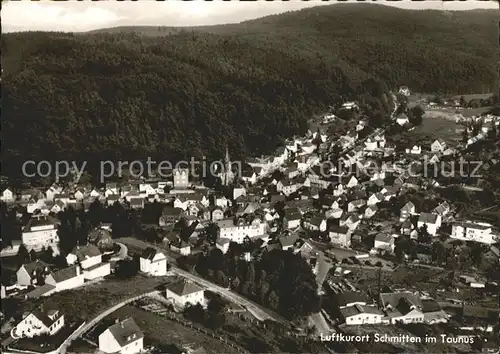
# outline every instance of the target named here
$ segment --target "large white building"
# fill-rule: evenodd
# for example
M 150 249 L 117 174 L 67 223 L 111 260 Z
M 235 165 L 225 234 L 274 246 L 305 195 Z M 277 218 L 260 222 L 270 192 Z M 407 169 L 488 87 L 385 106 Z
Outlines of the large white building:
M 99 350 L 105 353 L 133 354 L 142 352 L 144 350 L 143 343 L 144 335 L 143 333 L 132 318 L 128 318 L 123 321 L 118 322 L 111 326 L 99 335 L 98 342 L 99 340 Z
M 57 243 L 59 239 L 57 232 L 57 222 L 49 217 L 32 217 L 24 228 L 22 234 L 22 242 L 28 250 L 40 250 L 44 247 L 48 247 L 52 245 Z
M 245 220 L 244 218 L 240 218 L 236 220 L 231 219 L 227 219 L 219 220 L 215 222 L 219 228 L 219 233 L 220 238 L 226 238 L 234 242 L 238 243 L 242 243 L 246 237 L 252 238 L 265 235 L 266 229 L 267 224 L 257 217 L 255 217 L 251 220 Z
M 140 258 L 140 269 L 143 273 L 154 276 L 165 276 L 167 273 L 167 260 L 165 255 L 161 252 L 153 248 L 149 247 L 144 250 Z
M 177 306 L 183 308 L 189 304 L 193 305 L 198 304 L 205 305 L 204 289 L 192 282 L 184 279 L 182 279 L 170 284 L 166 286 L 166 298 L 170 300 Z
M 92 244 L 84 246 L 76 246 L 70 254 L 66 258 L 68 265 L 80 264 L 83 271 L 84 279 L 88 280 L 105 277 L 110 274 L 111 270 L 110 263 L 106 263 L 102 262 L 102 255 L 98 247 Z
M 368 305 L 361 305 L 357 304 L 340 309 L 342 320 L 348 325 L 378 324 L 382 322 L 384 315 L 377 307 Z
M 384 310 L 391 324 L 402 323 L 424 323 L 424 314 L 422 310 L 422 304 L 419 296 L 410 292 L 393 292 L 391 293 L 381 293 L 380 298 L 381 306 Z
M 492 225 L 485 223 L 461 222 L 457 222 L 452 225 L 452 230 L 450 238 L 453 238 L 465 241 L 471 241 L 488 244 L 492 244 L 498 241 L 495 237 L 495 234 L 492 233 Z
M 57 310 L 44 311 L 37 309 L 24 317 L 11 331 L 11 336 L 14 338 L 23 338 L 27 337 L 30 338 L 42 335 L 54 335 L 64 326 L 65 322 L 64 315 L 60 314 Z

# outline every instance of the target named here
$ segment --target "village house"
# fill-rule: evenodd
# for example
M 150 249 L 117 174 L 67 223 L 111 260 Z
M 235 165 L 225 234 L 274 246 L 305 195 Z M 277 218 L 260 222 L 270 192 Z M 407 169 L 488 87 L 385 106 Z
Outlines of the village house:
M 223 254 L 226 254 L 229 248 L 229 246 L 231 242 L 229 239 L 225 238 L 218 238 L 216 241 L 216 247 L 220 250 L 221 250 Z
M 145 204 L 145 200 L 142 198 L 134 198 L 129 201 L 131 210 L 132 209 L 143 209 Z
M 417 145 L 415 145 L 410 149 L 406 149 L 406 153 L 408 154 L 415 155 L 420 155 L 422 152 L 422 150 L 421 146 Z
M 382 250 L 391 252 L 391 254 L 394 250 L 394 238 L 391 234 L 384 233 L 380 232 L 382 233 L 378 233 L 375 237 L 374 244 L 374 248 L 378 250 Z
M 278 192 L 282 192 L 285 196 L 289 196 L 297 191 L 301 188 L 301 185 L 295 181 L 285 180 L 283 181 L 279 181 L 277 185 L 277 190 Z
M 359 200 L 354 200 L 348 203 L 348 212 L 353 212 L 366 205 L 366 201 L 361 199 L 357 199 Z
M 20 267 L 16 273 L 17 280 L 16 284 L 22 286 L 27 286 L 36 285 L 40 280 L 44 280 L 45 276 L 50 273 L 50 265 L 40 260 L 37 260 L 26 264 L 24 264 Z
M 396 119 L 396 123 L 401 126 L 403 126 L 410 123 L 410 121 L 407 115 L 405 114 L 400 114 Z
M 333 225 L 329 227 L 329 234 L 330 242 L 335 245 L 347 248 L 350 247 L 351 243 L 351 232 L 348 227 L 343 226 L 337 226 Z
M 375 193 L 370 196 L 367 201 L 367 205 L 370 206 L 375 205 L 385 200 L 384 195 L 381 193 Z
M 31 196 L 26 207 L 27 207 L 27 213 L 32 214 L 37 210 L 41 210 L 45 205 L 45 199 L 41 197 L 35 196 Z
M 340 309 L 341 317 L 341 321 L 347 325 L 355 325 L 376 324 L 380 324 L 384 315 L 376 306 L 366 305 L 360 305 L 357 304 Z
M 444 201 L 445 202 L 440 203 L 437 207 L 432 210 L 432 213 L 435 214 L 440 215 L 441 217 L 445 216 L 451 211 L 451 207 L 448 202 Z
M 108 206 L 111 206 L 120 201 L 120 196 L 118 195 L 112 195 L 108 196 L 106 201 Z
M 61 314 L 56 310 L 51 310 L 45 311 L 42 309 L 37 309 L 28 314 L 11 330 L 11 334 L 14 339 L 23 338 L 31 338 L 43 335 L 53 336 L 63 328 L 65 324 L 65 319 L 63 314 Z
M 92 244 L 84 246 L 79 246 L 78 244 L 66 258 L 68 265 L 80 265 L 83 272 L 83 276 L 85 280 L 90 280 L 98 278 L 103 278 L 111 273 L 110 263 L 102 263 L 102 255 L 98 247 Z
M 447 313 L 442 310 L 441 307 L 437 301 L 431 298 L 423 298 L 422 296 L 421 301 L 422 307 L 422 311 L 424 315 L 424 323 L 431 325 L 439 323 L 448 323 L 448 318 Z
M 3 190 L 0 199 L 1 200 L 6 203 L 14 202 L 15 198 L 13 191 L 9 188 L 6 188 L 8 189 Z
M 378 211 L 378 207 L 375 205 L 371 205 L 373 206 L 370 206 L 365 209 L 364 216 L 365 219 L 369 219 L 373 217 L 377 212 Z
M 407 220 L 410 216 L 415 214 L 416 212 L 416 208 L 414 204 L 410 201 L 409 201 L 401 208 L 400 213 L 400 222 L 403 222 Z
M 251 185 L 255 184 L 257 180 L 257 176 L 254 170 L 252 169 L 250 170 L 248 170 L 242 171 L 241 177 L 242 181 Z
M 318 231 L 322 232 L 326 231 L 326 227 L 327 225 L 326 220 L 323 219 L 318 217 L 314 217 L 309 220 L 305 220 L 303 224 L 303 227 L 309 230 L 314 231 Z
M 417 228 L 420 229 L 425 225 L 427 227 L 427 231 L 430 235 L 435 236 L 436 236 L 438 230 L 441 226 L 441 216 L 435 214 L 427 213 L 421 213 L 418 220 L 417 224 Z
M 355 176 L 351 176 L 346 185 L 347 188 L 352 188 L 358 185 L 358 180 Z
M 286 229 L 291 230 L 289 229 L 294 229 L 300 226 L 301 218 L 302 220 L 302 215 L 299 209 L 295 207 L 291 208 L 286 208 L 284 211 L 283 227 Z
M 325 212 L 325 217 L 328 219 L 332 218 L 333 219 L 340 219 L 342 216 L 344 212 L 342 208 L 341 210 L 340 208 L 338 209 L 330 209 L 326 211 Z
M 183 209 L 170 206 L 166 206 L 163 210 L 161 215 L 159 219 L 159 226 L 165 226 L 169 224 L 172 224 L 178 221 L 183 217 L 185 216 L 185 213 Z
M 452 231 L 450 237 L 456 239 L 464 241 L 470 241 L 477 242 L 485 244 L 493 244 L 497 241 L 494 236 L 495 236 L 492 232 L 492 225 L 486 223 L 470 222 L 467 221 L 463 222 L 456 222 L 452 224 Z
M 48 217 L 39 216 L 41 217 L 32 217 L 24 228 L 22 234 L 22 242 L 28 250 L 40 250 L 44 247 L 48 247 L 52 245 L 57 243 L 59 239 L 57 232 L 57 226 L 58 224 L 56 220 Z
M 204 289 L 193 282 L 185 279 L 181 279 L 166 286 L 166 298 L 172 301 L 174 305 L 178 307 L 183 308 L 188 305 L 193 305 L 198 304 L 205 305 Z
M 216 207 L 212 210 L 211 215 L 211 220 L 214 221 L 221 220 L 224 218 L 224 214 L 223 210 L 219 207 Z
M 144 348 L 143 343 L 144 335 L 143 333 L 132 318 L 128 318 L 120 322 L 117 321 L 114 325 L 109 327 L 102 333 L 98 336 L 99 348 L 100 351 L 108 354 L 134 354 L 143 352 Z
M 167 273 L 167 259 L 165 255 L 161 252 L 153 248 L 149 247 L 142 252 L 140 259 L 140 271 L 148 275 L 155 276 L 165 276 Z
M 84 277 L 79 266 L 78 265 L 74 265 L 51 273 L 45 278 L 45 284 L 53 286 L 53 292 L 57 292 L 72 289 L 78 287 L 84 284 Z
M 219 236 L 222 238 L 227 238 L 234 242 L 239 243 L 243 243 L 244 238 L 247 237 L 252 238 L 264 235 L 266 231 L 266 223 L 261 221 L 261 219 L 257 217 L 252 217 L 247 220 L 243 218 L 233 219 L 224 219 L 216 221 L 216 223 L 219 228 Z
M 49 187 L 45 193 L 45 196 L 46 200 L 51 201 L 53 201 L 55 195 L 60 193 L 62 192 L 62 188 L 56 185 L 52 185 L 54 186 Z
M 190 244 L 180 239 L 179 239 L 172 241 L 169 245 L 171 250 L 180 254 L 184 256 L 191 254 L 191 248 Z
M 395 324 L 399 322 L 406 324 L 411 323 L 424 323 L 424 315 L 422 311 L 421 301 L 419 296 L 410 292 L 393 292 L 389 293 L 380 293 L 380 300 L 381 306 L 389 320 L 390 324 Z
M 443 153 L 446 148 L 446 143 L 444 140 L 440 139 L 439 139 L 437 140 L 436 140 L 432 143 L 430 148 L 431 152 L 436 153 Z

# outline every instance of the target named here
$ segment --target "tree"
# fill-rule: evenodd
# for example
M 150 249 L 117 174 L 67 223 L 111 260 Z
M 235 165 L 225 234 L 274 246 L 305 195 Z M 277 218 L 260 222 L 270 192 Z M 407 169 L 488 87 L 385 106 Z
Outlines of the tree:
M 414 125 L 415 126 L 421 125 L 423 121 L 423 116 L 425 113 L 424 109 L 420 106 L 415 106 L 409 111 L 411 112 L 410 117 L 411 115 L 410 123 Z
M 38 258 L 36 251 L 33 248 L 29 253 L 29 258 L 30 262 L 36 261 Z
M 423 243 L 427 243 L 431 242 L 432 238 L 427 229 L 427 225 L 425 223 L 421 228 L 417 230 L 418 232 L 418 238 L 419 242 Z
M 469 139 L 468 132 L 467 128 L 465 128 L 462 133 L 462 141 L 463 143 L 467 143 Z
M 217 240 L 219 233 L 219 229 L 218 225 L 212 222 L 212 223 L 209 224 L 206 229 L 207 241 L 212 244 L 216 244 L 215 243 Z
M 24 264 L 30 260 L 30 254 L 24 244 L 21 244 L 18 250 L 17 257 L 20 264 Z
M 224 325 L 225 321 L 225 311 L 227 304 L 219 295 L 212 297 L 207 307 L 208 323 L 211 328 L 217 329 Z
M 461 95 L 460 100 L 460 106 L 463 107 L 467 107 L 467 103 L 463 95 L 462 97 Z

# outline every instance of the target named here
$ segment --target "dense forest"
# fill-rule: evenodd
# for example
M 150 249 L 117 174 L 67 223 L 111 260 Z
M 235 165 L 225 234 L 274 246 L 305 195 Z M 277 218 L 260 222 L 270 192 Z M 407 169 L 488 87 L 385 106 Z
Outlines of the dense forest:
M 416 91 L 452 93 L 491 92 L 497 77 L 495 63 L 497 34 L 495 13 L 484 11 L 455 12 L 409 11 L 378 5 L 359 6 L 346 4 L 320 7 L 271 16 L 234 25 L 180 29 L 145 27 L 95 31 L 83 34 L 33 32 L 2 35 L 3 74 L 2 79 L 4 166 L 20 171 L 17 162 L 32 159 L 84 160 L 153 158 L 174 160 L 187 157 L 221 158 L 227 144 L 234 158 L 269 152 L 287 136 L 306 132 L 308 119 L 312 113 L 323 111 L 342 96 L 347 99 L 363 94 L 377 97 L 386 90 L 404 84 Z

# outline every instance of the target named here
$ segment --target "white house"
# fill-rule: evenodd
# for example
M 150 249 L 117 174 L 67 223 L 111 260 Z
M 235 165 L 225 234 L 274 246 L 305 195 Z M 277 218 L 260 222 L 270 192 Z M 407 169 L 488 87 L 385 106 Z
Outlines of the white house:
M 382 250 L 386 250 L 392 252 L 393 252 L 394 248 L 394 237 L 392 237 L 392 235 L 384 233 L 378 233 L 375 237 L 374 244 L 374 248 L 377 249 Z
M 492 232 L 492 225 L 485 223 L 461 222 L 455 222 L 452 226 L 451 238 L 457 239 L 465 241 L 472 241 L 487 244 L 492 244 L 496 242 L 494 234 Z
M 445 141 L 441 139 L 437 139 L 439 140 L 435 140 L 431 145 L 431 152 L 435 153 L 439 153 L 444 152 L 447 146 Z
M 400 213 L 400 222 L 403 222 L 408 219 L 411 215 L 415 214 L 416 210 L 415 204 L 410 201 L 409 201 L 401 208 Z
M 384 201 L 385 197 L 380 193 L 374 193 L 376 194 L 371 195 L 367 201 L 367 205 L 370 206 L 375 205 L 383 201 Z
M 3 190 L 2 194 L 0 198 L 0 200 L 1 200 L 7 203 L 12 202 L 13 202 L 15 198 L 14 199 L 14 194 L 11 189 L 7 188 L 8 189 Z
M 20 267 L 16 273 L 17 282 L 16 283 L 17 285 L 24 286 L 36 285 L 39 279 L 45 279 L 45 276 L 50 273 L 50 265 L 40 260 L 37 260 L 29 263 L 24 264 Z
M 347 325 L 353 325 L 376 324 L 380 324 L 384 315 L 376 306 L 362 305 L 357 304 L 347 307 L 343 307 L 340 311 L 343 322 Z
M 351 177 L 348 182 L 346 186 L 348 188 L 352 188 L 358 185 L 358 181 L 355 176 L 351 176 Z
M 243 243 L 245 237 L 253 238 L 255 237 L 264 235 L 266 231 L 266 223 L 261 221 L 257 216 L 251 220 L 246 220 L 242 218 L 234 220 L 232 219 L 227 219 L 219 220 L 215 222 L 219 228 L 219 236 L 222 238 L 227 238 L 234 242 L 239 243 Z
M 254 170 L 253 169 L 251 170 L 242 172 L 241 179 L 245 182 L 251 184 L 255 184 L 257 180 L 257 176 Z
M 55 310 L 44 311 L 40 309 L 37 309 L 25 316 L 11 331 L 11 335 L 14 339 L 21 338 L 30 338 L 43 335 L 47 335 L 51 336 L 54 335 L 64 327 L 65 321 L 64 315 L 59 313 L 59 311 Z
M 75 288 L 80 286 L 84 284 L 84 276 L 81 271 L 80 267 L 78 265 L 74 265 L 49 274 L 45 279 L 45 284 L 50 285 L 54 287 L 54 292 L 58 292 L 61 291 Z
M 45 200 L 42 198 L 41 198 L 34 196 L 29 199 L 27 206 L 27 211 L 29 214 L 33 214 L 35 211 L 36 210 L 41 210 L 44 205 L 45 207 Z
M 349 247 L 351 244 L 351 232 L 348 227 L 331 226 L 329 229 L 329 234 L 330 240 L 332 244 L 344 247 Z
M 424 316 L 422 309 L 421 301 L 419 296 L 410 292 L 398 292 L 396 293 L 381 293 L 380 296 L 381 307 L 389 318 L 390 324 L 395 324 L 399 322 L 407 324 L 410 323 L 424 323 Z
M 308 229 L 312 231 L 318 231 L 322 232 L 326 231 L 326 227 L 327 225 L 326 220 L 316 217 L 314 217 L 309 220 L 304 221 L 304 228 Z
M 184 189 L 188 187 L 189 187 L 189 173 L 188 169 L 175 169 L 173 172 L 173 185 L 175 189 Z
M 153 248 L 147 247 L 143 252 L 140 258 L 140 268 L 141 272 L 154 276 L 165 276 L 167 273 L 167 260 L 165 255 L 161 252 Z
M 422 149 L 421 146 L 417 145 L 415 145 L 410 149 L 406 149 L 406 153 L 409 154 L 416 155 L 420 155 L 422 153 Z
M 223 254 L 226 254 L 229 248 L 230 242 L 231 242 L 229 239 L 225 238 L 218 238 L 216 242 L 216 247 L 221 250 Z
M 69 265 L 79 264 L 82 267 L 84 279 L 88 280 L 105 277 L 110 274 L 111 270 L 110 263 L 102 263 L 102 255 L 99 249 L 94 244 L 90 244 L 85 246 L 77 246 L 73 249 L 71 253 L 67 255 L 66 260 Z
M 285 212 L 284 220 L 283 221 L 283 225 L 285 229 L 294 229 L 300 226 L 300 223 L 302 216 L 298 208 L 286 208 L 284 212 Z
M 32 217 L 24 228 L 22 234 L 22 242 L 28 250 L 39 250 L 43 247 L 47 247 L 58 242 L 59 238 L 57 232 L 57 223 L 55 220 L 48 217 Z
M 396 118 L 396 123 L 401 126 L 404 126 L 405 124 L 409 124 L 410 121 L 409 120 L 408 116 L 406 114 L 402 114 Z
M 193 305 L 198 304 L 205 305 L 204 289 L 193 282 L 183 279 L 178 280 L 178 281 L 168 284 L 166 288 L 166 298 L 172 301 L 177 307 L 183 308 L 189 304 Z
M 441 227 L 441 216 L 439 215 L 428 213 L 421 213 L 418 220 L 417 227 L 419 229 L 423 227 L 425 224 L 427 227 L 427 231 L 430 235 L 434 236 L 437 234 L 437 230 Z
M 128 318 L 121 322 L 118 322 L 111 326 L 99 335 L 98 342 L 99 340 L 99 350 L 105 353 L 133 354 L 142 352 L 144 350 L 143 343 L 144 334 L 143 333 L 132 318 Z

